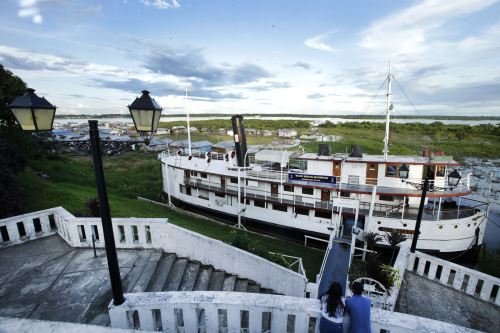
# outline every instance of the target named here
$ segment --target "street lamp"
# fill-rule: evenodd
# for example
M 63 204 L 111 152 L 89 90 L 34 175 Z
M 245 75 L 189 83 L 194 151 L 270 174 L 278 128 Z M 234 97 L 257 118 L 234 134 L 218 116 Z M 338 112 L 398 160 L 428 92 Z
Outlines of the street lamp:
M 98 195 L 103 232 L 114 305 L 119 305 L 124 302 L 123 289 L 121 281 L 119 266 L 114 238 L 106 185 L 101 155 L 101 144 L 99 136 L 98 124 L 98 120 L 89 120 L 89 135 Z M 40 98 L 34 93 L 35 89 L 27 89 L 25 94 L 16 98 L 9 106 L 24 131 L 50 131 L 52 128 L 56 107 L 51 104 L 44 98 Z M 140 98 L 136 98 L 129 107 L 137 132 L 142 133 L 154 133 L 157 129 L 162 109 L 149 95 L 148 91 L 144 89 L 143 94 Z
M 8 106 L 11 110 L 16 119 L 24 131 L 52 131 L 56 107 L 49 102 L 44 97 L 40 97 L 35 94 L 35 90 L 31 88 L 27 88 L 25 93 L 21 96 L 16 97 Z
M 429 187 L 429 179 L 430 178 L 426 177 L 423 184 L 405 181 L 408 177 L 409 171 L 409 167 L 404 163 L 398 170 L 399 176 L 401 181 L 411 185 L 418 189 L 422 190 L 420 203 L 415 226 L 410 252 L 415 253 L 417 243 L 420 231 L 420 227 L 422 218 L 426 195 L 428 191 L 433 191 L 444 188 L 433 187 L 432 190 Z M 448 174 L 448 183 L 450 190 L 457 186 L 461 178 L 460 174 L 456 169 Z
M 128 106 L 131 115 L 135 125 L 136 129 L 139 134 L 144 135 L 150 132 L 152 136 L 153 134 L 157 130 L 162 109 L 159 105 L 154 99 L 149 96 L 150 92 L 146 90 L 142 90 L 142 95 L 134 100 L 132 104 Z

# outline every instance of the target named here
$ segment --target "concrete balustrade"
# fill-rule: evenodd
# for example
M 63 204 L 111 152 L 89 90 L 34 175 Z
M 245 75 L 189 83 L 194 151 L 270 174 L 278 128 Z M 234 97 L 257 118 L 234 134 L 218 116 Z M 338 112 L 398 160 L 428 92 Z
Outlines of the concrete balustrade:
M 119 306 L 109 305 L 109 312 L 112 327 L 125 329 L 132 328 L 151 331 L 176 332 L 194 333 L 199 332 L 318 332 L 320 316 L 320 300 L 265 294 L 248 294 L 229 292 L 218 292 L 196 291 L 194 292 L 166 292 L 125 294 L 125 303 Z M 478 332 L 473 330 L 451 324 L 420 317 L 378 309 L 372 309 L 371 317 L 372 321 L 372 332 Z
M 500 305 L 500 279 L 460 265 L 432 256 L 417 251 L 416 253 L 410 255 L 406 269 L 412 271 L 421 276 L 425 277 L 463 292 L 467 294 L 493 304 Z
M 60 222 L 69 216 L 74 217 L 72 215 L 60 207 L 59 207 L 12 217 L 0 220 L 0 247 L 6 247 L 23 243 L 27 241 L 52 235 L 58 233 L 58 229 L 60 228 Z
M 169 253 L 175 253 L 179 256 L 196 259 L 203 263 L 223 268 L 230 274 L 242 276 L 284 295 L 303 297 L 306 290 L 307 279 L 304 274 L 300 274 L 258 256 L 231 246 L 225 243 L 168 223 L 168 219 L 156 218 L 112 218 L 113 228 L 116 247 L 120 249 L 153 248 Z M 9 239 L 0 243 L 2 247 L 14 245 L 29 240 L 47 236 L 57 233 L 72 247 L 93 247 L 92 235 L 95 235 L 95 248 L 104 248 L 103 232 L 100 218 L 77 218 L 61 207 L 55 208 L 0 220 L 0 227 L 5 226 Z M 33 224 L 33 219 L 40 219 L 41 231 L 37 232 Z M 26 232 L 25 236 L 20 233 L 17 226 L 18 222 L 22 222 Z

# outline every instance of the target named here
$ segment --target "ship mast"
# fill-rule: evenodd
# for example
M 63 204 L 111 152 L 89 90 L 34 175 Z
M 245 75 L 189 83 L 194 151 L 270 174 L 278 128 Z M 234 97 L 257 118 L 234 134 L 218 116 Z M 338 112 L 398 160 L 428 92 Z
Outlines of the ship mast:
M 384 160 L 387 161 L 389 150 L 389 132 L 390 116 L 390 112 L 393 108 L 392 102 L 391 101 L 392 89 L 391 85 L 392 83 L 391 81 L 392 77 L 390 60 L 389 62 L 389 72 L 387 78 L 388 84 L 388 88 L 386 96 L 387 96 L 386 117 L 385 135 L 384 140 L 384 151 L 383 149 L 384 156 Z
M 186 86 L 185 91 L 185 105 L 186 109 L 187 125 L 188 143 L 188 153 L 190 157 L 192 155 L 191 144 L 190 124 L 189 109 L 189 104 L 188 106 L 189 101 L 188 90 Z

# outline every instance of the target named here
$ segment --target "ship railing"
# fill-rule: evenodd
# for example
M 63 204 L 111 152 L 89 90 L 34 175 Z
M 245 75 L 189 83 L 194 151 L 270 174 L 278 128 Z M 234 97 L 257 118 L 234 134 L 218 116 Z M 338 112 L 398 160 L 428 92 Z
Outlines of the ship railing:
M 125 302 L 118 306 L 109 304 L 109 314 L 112 328 L 135 329 L 150 331 L 183 332 L 187 333 L 208 332 L 298 332 L 319 332 L 319 324 L 321 316 L 321 305 L 319 299 L 294 297 L 269 294 L 244 293 L 217 291 L 175 291 L 165 292 L 125 294 Z M 375 308 L 371 308 L 371 328 L 373 333 L 392 332 L 412 332 L 416 331 L 429 332 L 476 332 L 473 330 L 436 320 Z
M 305 196 L 293 194 L 282 194 L 260 189 L 247 187 L 245 190 L 243 186 L 240 189 L 243 199 L 253 199 L 274 202 L 296 206 L 300 206 L 313 209 L 333 210 L 332 200 L 324 201 L 319 198 Z M 477 214 L 485 204 L 480 204 L 475 206 L 464 206 L 451 209 L 438 209 L 429 205 L 424 210 L 422 220 L 434 221 L 466 218 Z M 418 211 L 415 207 L 405 207 L 403 216 L 403 209 L 404 203 L 402 202 L 396 205 L 378 203 L 374 203 L 373 216 L 391 218 L 415 219 Z M 237 185 L 230 183 L 226 183 L 224 187 L 219 183 L 201 180 L 197 178 L 185 178 L 185 184 L 189 185 L 202 189 L 212 191 L 222 192 L 229 195 L 237 195 L 238 191 Z M 370 202 L 360 202 L 360 211 L 368 214 L 370 206 Z
M 282 182 L 287 180 L 288 178 L 288 172 L 286 171 L 281 171 L 269 170 L 265 169 L 263 170 L 248 170 L 246 174 L 246 177 L 262 178 L 269 179 L 274 179 L 282 181 Z
M 439 283 L 465 293 L 477 299 L 500 306 L 500 279 L 466 267 L 417 251 L 411 254 L 407 264 L 406 269 L 413 272 L 418 275 L 422 276 Z

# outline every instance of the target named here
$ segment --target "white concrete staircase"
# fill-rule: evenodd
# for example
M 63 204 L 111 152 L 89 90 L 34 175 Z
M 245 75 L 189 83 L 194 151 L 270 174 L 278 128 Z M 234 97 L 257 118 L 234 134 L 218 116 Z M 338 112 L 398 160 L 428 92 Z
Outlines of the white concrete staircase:
M 174 254 L 170 253 L 162 253 L 153 272 L 147 266 L 141 277 L 130 292 L 179 291 L 229 291 L 259 293 L 272 293 L 272 289 L 262 288 L 259 284 L 242 277 L 227 273 L 222 270 L 217 269 L 210 265 L 205 265 L 197 261 L 191 260 L 187 258 L 178 257 Z M 150 274 L 149 282 L 144 287 L 144 282 L 148 274 Z

